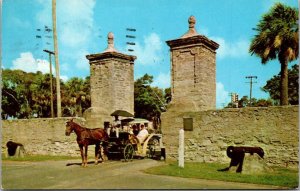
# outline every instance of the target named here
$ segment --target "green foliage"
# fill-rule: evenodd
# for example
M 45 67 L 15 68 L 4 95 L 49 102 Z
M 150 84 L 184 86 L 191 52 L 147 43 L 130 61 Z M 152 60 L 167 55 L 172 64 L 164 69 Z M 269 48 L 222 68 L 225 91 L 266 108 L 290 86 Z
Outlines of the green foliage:
M 76 77 L 69 79 L 65 84 L 65 87 L 63 91 L 63 95 L 64 93 L 62 104 L 63 102 L 63 116 L 82 116 L 84 110 L 85 110 L 90 107 L 91 103 L 90 90 L 90 77 L 86 77 L 86 79 L 84 80 L 80 78 Z
M 184 168 L 178 167 L 177 163 L 173 162 L 167 165 L 166 165 L 149 168 L 145 172 L 153 174 L 182 177 L 189 178 L 196 178 L 203 179 L 216 180 L 236 182 L 240 182 L 258 184 L 264 184 L 294 188 L 298 187 L 298 171 L 290 169 L 282 168 L 273 168 L 274 172 L 269 172 L 258 174 L 249 175 L 232 172 L 228 171 L 226 172 L 218 171 L 218 169 L 224 169 L 227 165 L 215 163 L 206 163 L 190 162 L 186 162 Z
M 33 73 L 27 73 L 21 70 L 14 70 L 6 69 L 2 71 L 2 112 L 1 114 L 3 119 L 7 119 L 9 117 L 19 118 L 46 117 L 51 117 L 51 103 L 50 80 L 50 75 L 39 72 Z M 85 80 L 77 78 L 73 78 L 66 82 L 61 81 L 62 107 L 64 117 L 65 116 L 81 116 L 83 111 L 89 107 L 90 107 L 90 89 L 89 76 Z M 54 113 L 56 113 L 56 97 L 55 78 L 53 77 L 53 89 Z
M 288 89 L 289 103 L 292 105 L 298 105 L 299 101 L 299 66 L 298 64 L 294 64 L 291 69 L 288 70 Z M 277 102 L 279 102 L 280 98 L 280 72 L 278 75 L 274 75 L 271 79 L 267 81 L 266 85 L 262 88 L 262 90 L 269 93 L 271 98 Z
M 165 93 L 164 99 L 165 98 L 167 104 L 170 103 L 171 99 L 172 99 L 171 88 L 166 88 L 164 93 Z
M 258 100 L 255 98 L 251 98 L 251 106 L 254 107 L 266 107 L 274 105 L 273 100 L 269 99 L 265 100 L 267 99 L 258 99 Z M 248 96 L 243 96 L 238 102 L 238 107 L 240 108 L 245 107 L 249 107 L 250 105 L 250 99 L 249 101 Z M 233 103 L 229 103 L 226 108 L 233 108 L 234 106 L 234 104 Z
M 288 62 L 290 62 L 297 59 L 299 54 L 299 45 L 298 22 L 298 9 L 287 6 L 280 3 L 276 3 L 269 12 L 264 15 L 254 30 L 256 30 L 258 34 L 255 36 L 250 45 L 249 51 L 252 55 L 255 54 L 261 58 L 262 64 L 266 64 L 269 60 L 278 59 L 281 65 L 280 94 L 280 105 L 288 105 L 288 75 L 287 70 L 288 66 Z
M 262 60 L 263 65 L 270 60 L 278 58 L 281 62 L 284 60 L 292 61 L 298 58 L 299 41 L 298 36 L 298 9 L 283 5 L 280 3 L 276 3 L 269 12 L 264 15 L 260 21 L 255 29 L 258 33 L 252 41 L 249 49 L 250 53 L 258 55 Z
M 147 74 L 144 75 L 144 76 L 136 80 L 134 86 L 134 99 L 135 113 L 135 117 L 149 119 L 147 120 L 151 120 L 154 118 L 159 118 L 162 111 L 164 111 L 164 106 L 166 103 L 165 94 L 163 90 L 157 87 L 152 87 L 150 86 L 153 81 L 153 76 L 151 76 Z

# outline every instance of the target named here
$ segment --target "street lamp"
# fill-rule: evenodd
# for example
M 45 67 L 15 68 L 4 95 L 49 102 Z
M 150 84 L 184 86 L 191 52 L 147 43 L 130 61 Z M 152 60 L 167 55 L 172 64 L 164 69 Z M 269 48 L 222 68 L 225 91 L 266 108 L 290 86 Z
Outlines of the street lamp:
M 51 58 L 51 54 L 55 55 L 55 53 L 51 51 L 44 49 L 43 51 L 49 54 L 49 59 L 50 75 L 50 83 L 51 99 L 51 118 L 54 118 L 54 114 L 53 99 L 53 87 L 52 72 L 52 67 Z

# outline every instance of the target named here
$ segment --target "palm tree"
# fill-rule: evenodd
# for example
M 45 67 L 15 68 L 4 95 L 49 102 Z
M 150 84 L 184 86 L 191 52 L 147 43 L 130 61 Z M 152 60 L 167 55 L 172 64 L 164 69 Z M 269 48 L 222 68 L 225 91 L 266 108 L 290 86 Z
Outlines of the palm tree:
M 269 60 L 278 59 L 281 65 L 280 96 L 280 105 L 288 105 L 288 63 L 298 58 L 299 51 L 298 22 L 298 9 L 287 6 L 280 3 L 276 3 L 267 14 L 263 15 L 263 17 L 260 21 L 255 29 L 258 33 L 252 40 L 249 50 L 251 55 L 255 54 L 261 58 L 262 64 L 266 64 Z

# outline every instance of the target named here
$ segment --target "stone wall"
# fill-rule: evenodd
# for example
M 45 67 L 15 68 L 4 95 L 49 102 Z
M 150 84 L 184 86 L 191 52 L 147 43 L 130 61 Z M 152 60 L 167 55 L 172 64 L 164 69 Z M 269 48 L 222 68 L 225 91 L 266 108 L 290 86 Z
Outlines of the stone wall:
M 179 129 L 183 127 L 183 118 L 193 118 L 193 131 L 185 131 L 185 158 L 187 161 L 214 162 L 229 163 L 229 159 L 226 154 L 226 150 L 228 146 L 258 146 L 264 149 L 265 153 L 265 160 L 268 165 L 298 167 L 299 132 L 298 125 L 299 120 L 298 111 L 298 106 L 287 106 L 285 107 L 251 108 L 244 108 L 217 110 L 213 110 L 197 112 L 177 112 L 171 109 L 162 114 L 162 124 L 163 138 L 168 158 L 177 158 L 178 142 L 178 135 Z
M 69 118 L 40 118 L 38 119 L 31 119 L 9 120 L 2 120 L 2 153 L 6 152 L 6 143 L 10 140 L 16 142 L 22 143 L 24 146 L 27 154 L 53 155 L 68 156 L 80 156 L 79 148 L 76 141 L 76 136 L 73 132 L 70 136 L 65 136 L 65 123 Z M 74 121 L 84 126 L 85 120 L 82 118 L 76 118 Z M 92 148 L 90 149 L 94 152 Z

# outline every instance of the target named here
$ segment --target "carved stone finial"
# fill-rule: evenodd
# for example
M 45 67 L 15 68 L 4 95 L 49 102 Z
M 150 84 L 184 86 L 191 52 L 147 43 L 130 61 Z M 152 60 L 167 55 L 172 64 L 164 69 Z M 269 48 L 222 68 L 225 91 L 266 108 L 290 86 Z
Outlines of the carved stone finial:
M 180 38 L 185 38 L 193 36 L 199 35 L 196 30 L 195 28 L 196 20 L 194 16 L 190 16 L 188 20 L 189 25 L 189 29 L 187 33 L 186 33 Z
M 116 52 L 115 48 L 114 47 L 114 36 L 112 32 L 109 32 L 107 36 L 108 40 L 107 39 L 108 44 L 107 49 L 106 48 L 105 52 L 114 52 L 112 51 Z
M 195 24 L 196 24 L 196 20 L 194 16 L 190 16 L 188 20 L 189 26 L 189 28 L 194 28 Z

